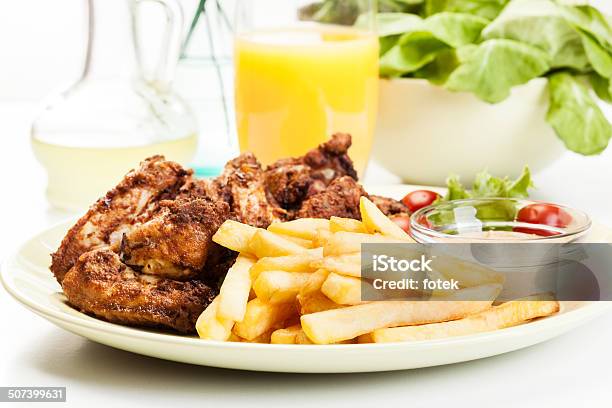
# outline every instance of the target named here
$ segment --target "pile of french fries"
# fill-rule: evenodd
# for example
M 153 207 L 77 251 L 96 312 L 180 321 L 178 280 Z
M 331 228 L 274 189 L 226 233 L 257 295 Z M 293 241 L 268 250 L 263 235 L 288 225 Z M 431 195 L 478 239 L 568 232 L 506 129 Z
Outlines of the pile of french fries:
M 558 312 L 560 304 L 553 299 L 527 298 L 498 305 L 493 304 L 502 287 L 498 276 L 486 269 L 439 260 L 436 270 L 444 279 L 458 278 L 467 286 L 432 301 L 386 300 L 363 302 L 361 296 L 362 283 L 361 274 L 361 243 L 414 242 L 409 235 L 388 218 L 367 198 L 361 197 L 360 208 L 362 221 L 336 217 L 327 220 L 307 218 L 270 225 L 267 230 L 227 220 L 213 237 L 213 241 L 239 253 L 237 260 L 227 273 L 219 294 L 197 320 L 196 329 L 202 339 L 225 341 L 284 344 L 338 344 L 427 340 L 490 331 L 515 325 Z M 461 299 L 474 299 L 476 290 L 479 301 Z

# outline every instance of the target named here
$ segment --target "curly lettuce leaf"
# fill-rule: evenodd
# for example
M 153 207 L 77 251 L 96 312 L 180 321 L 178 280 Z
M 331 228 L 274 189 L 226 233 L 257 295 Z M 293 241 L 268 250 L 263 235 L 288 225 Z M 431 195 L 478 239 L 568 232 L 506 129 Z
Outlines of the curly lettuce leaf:
M 607 146 L 612 134 L 612 127 L 587 89 L 580 81 L 569 74 L 561 71 L 549 77 L 549 89 L 550 99 L 547 120 L 568 149 L 584 155 L 592 155 L 601 153 Z
M 576 28 L 588 33 L 594 37 L 608 52 L 612 52 L 612 26 L 606 17 L 594 7 L 586 5 L 574 6 L 564 5 L 560 5 L 560 10 L 565 19 Z
M 510 0 L 425 0 L 425 4 L 424 11 L 427 16 L 443 12 L 453 12 L 470 14 L 491 20 L 493 20 L 503 9 Z
M 457 48 L 464 45 L 477 42 L 483 29 L 485 28 L 489 21 L 483 18 L 468 14 L 443 12 L 431 16 L 423 21 L 423 27 L 424 31 L 431 32 L 434 36 L 452 47 Z
M 580 30 L 582 41 L 588 60 L 589 60 L 594 71 L 604 78 L 612 78 L 612 55 L 604 49 L 596 39 L 590 34 Z
M 444 50 L 437 53 L 433 61 L 414 72 L 414 77 L 428 80 L 431 83 L 435 85 L 443 85 L 447 80 L 450 75 L 460 63 L 458 56 L 454 49 L 447 49 L 449 50 Z
M 452 91 L 465 91 L 473 93 L 486 102 L 493 103 L 501 102 L 508 97 L 513 86 L 523 84 L 532 79 L 540 76 L 549 70 L 548 55 L 535 47 L 512 40 L 500 39 L 492 39 L 484 42 L 476 48 L 470 46 L 470 51 L 462 54 L 465 59 L 462 63 L 449 77 L 445 84 L 446 88 Z
M 594 72 L 589 75 L 589 79 L 591 86 L 597 95 L 600 99 L 609 103 L 612 103 L 612 84 L 609 79 L 601 76 L 596 72 Z
M 534 46 L 546 52 L 550 58 L 551 68 L 570 67 L 581 71 L 588 67 L 589 61 L 585 53 L 580 34 L 571 24 L 567 22 L 557 4 L 551 0 L 515 0 L 510 3 L 495 20 L 483 30 L 483 39 L 501 38 L 513 40 Z
M 446 44 L 436 38 L 431 33 L 418 31 L 407 33 L 400 37 L 396 44 L 380 57 L 379 66 L 381 76 L 396 77 L 413 72 L 433 61 L 438 52 L 450 48 Z

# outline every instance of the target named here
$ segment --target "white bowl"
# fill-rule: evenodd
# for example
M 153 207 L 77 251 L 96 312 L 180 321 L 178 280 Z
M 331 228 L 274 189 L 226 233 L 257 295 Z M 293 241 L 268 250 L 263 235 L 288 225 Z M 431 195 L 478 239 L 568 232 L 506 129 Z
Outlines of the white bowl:
M 420 79 L 404 79 L 380 80 L 380 104 L 372 156 L 380 165 L 402 178 L 405 182 L 429 185 L 443 185 L 449 173 L 456 173 L 466 183 L 471 183 L 476 173 L 487 168 L 493 175 L 515 177 L 519 175 L 524 165 L 528 164 L 533 172 L 551 163 L 563 153 L 565 147 L 545 120 L 548 104 L 547 80 L 543 78 L 537 78 L 524 85 L 514 88 L 510 97 L 497 105 L 485 103 L 470 93 L 454 93 Z

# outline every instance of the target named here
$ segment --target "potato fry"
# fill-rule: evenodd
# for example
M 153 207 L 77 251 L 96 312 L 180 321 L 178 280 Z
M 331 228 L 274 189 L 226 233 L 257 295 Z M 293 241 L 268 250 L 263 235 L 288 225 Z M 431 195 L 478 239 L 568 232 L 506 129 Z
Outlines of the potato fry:
M 300 325 L 299 324 L 293 325 L 286 328 L 276 330 L 272 333 L 270 342 L 273 344 L 296 344 L 296 337 L 299 333 L 303 333 Z
M 263 271 L 254 283 L 253 288 L 258 298 L 266 302 L 274 304 L 294 302 L 299 291 L 306 283 L 312 273 L 277 271 Z
M 343 275 L 347 276 L 360 277 L 361 275 L 361 253 L 353 253 L 334 256 L 329 256 L 313 261 L 311 264 L 312 268 L 323 269 Z
M 299 295 L 297 297 L 299 303 L 300 309 L 300 314 L 304 315 L 326 311 L 343 307 L 343 306 L 338 304 L 327 298 L 324 294 L 319 291 L 305 296 Z
M 332 232 L 336 232 L 343 231 L 347 232 L 366 233 L 368 232 L 362 222 L 358 220 L 347 218 L 332 216 L 330 219 L 329 230 Z
M 251 278 L 255 281 L 261 272 L 271 270 L 281 270 L 291 272 L 314 272 L 317 268 L 310 266 L 313 262 L 322 258 L 322 248 L 317 251 L 310 251 L 300 254 L 275 257 L 265 257 L 258 260 L 250 269 Z
M 200 338 L 202 339 L 224 341 L 228 340 L 231 334 L 234 322 L 231 320 L 220 318 L 217 315 L 219 301 L 217 296 L 211 303 L 201 314 L 196 321 L 196 329 Z
M 260 298 L 256 298 L 248 302 L 245 316 L 242 322 L 237 322 L 234 326 L 233 330 L 236 335 L 250 341 L 267 332 L 277 328 L 278 325 L 296 313 L 294 305 L 288 304 L 272 304 L 264 302 Z
M 329 230 L 330 226 L 330 221 L 326 219 L 306 218 L 300 218 L 291 221 L 279 223 L 274 223 L 269 226 L 268 230 L 275 233 L 291 236 L 308 240 L 314 240 L 320 229 Z
M 307 249 L 272 232 L 265 230 L 258 230 L 255 233 L 249 243 L 250 252 L 254 254 L 259 258 L 275 256 L 293 255 L 306 252 Z
M 228 271 L 220 289 L 217 313 L 217 317 L 232 320 L 236 322 L 242 321 L 245 313 L 251 287 L 250 268 L 255 264 L 255 260 L 247 256 L 240 254 L 232 266 Z
M 319 292 L 324 282 L 327 278 L 329 274 L 328 270 L 320 269 L 313 272 L 315 273 L 310 274 L 309 278 L 305 284 L 300 290 L 299 295 L 306 296 Z
M 359 278 L 344 276 L 331 272 L 321 287 L 321 292 L 330 299 L 336 303 L 343 305 L 354 305 L 364 303 L 362 300 L 362 284 L 368 284 L 363 282 Z
M 274 330 L 270 330 L 250 340 L 248 342 L 255 343 L 270 344 L 271 342 L 271 336 Z
M 361 243 L 389 243 L 406 242 L 397 239 L 380 235 L 375 235 L 360 233 L 356 233 L 340 231 L 332 234 L 328 239 L 324 246 L 323 253 L 324 256 L 330 256 L 347 254 L 361 252 Z
M 371 333 L 366 333 L 368 334 L 364 334 L 357 337 L 357 343 L 362 344 L 373 343 L 374 341 Z
M 314 244 L 312 240 L 305 239 L 282 234 L 277 234 L 281 237 L 297 244 L 305 248 L 310 249 L 315 248 Z
M 377 330 L 371 335 L 376 343 L 393 342 L 429 340 L 487 332 L 517 325 L 538 317 L 548 316 L 559 311 L 559 303 L 554 300 L 530 300 L 526 298 L 508 302 L 492 308 L 459 320 L 415 326 L 390 328 Z M 541 295 L 532 298 L 542 299 Z
M 299 331 L 296 335 L 295 340 L 295 344 L 310 345 L 314 344 L 308 337 L 300 327 Z
M 484 266 L 474 263 L 464 261 L 460 259 L 447 256 L 436 256 L 431 263 L 431 268 L 444 276 L 447 280 L 454 279 L 458 281 L 461 287 L 470 287 L 489 284 L 503 284 L 505 279 L 502 274 Z
M 330 238 L 333 234 L 328 230 L 320 229 L 317 234 L 315 238 L 313 240 L 313 246 L 316 247 L 324 247 Z
M 460 319 L 469 315 L 485 310 L 491 306 L 494 298 L 501 289 L 499 285 L 490 285 L 489 289 L 491 297 L 489 301 L 389 301 L 375 302 L 304 315 L 301 318 L 301 325 L 310 340 L 317 344 L 329 344 L 351 339 L 378 329 L 392 327 L 432 323 Z
M 222 246 L 238 252 L 252 254 L 249 244 L 254 235 L 259 229 L 255 227 L 232 220 L 226 220 L 212 237 L 212 240 L 216 243 Z
M 241 338 L 234 333 L 232 332 L 227 340 L 227 341 L 232 342 L 241 342 L 245 340 Z
M 373 203 L 366 197 L 362 196 L 360 199 L 360 211 L 363 224 L 369 233 L 380 233 L 386 236 L 402 240 L 408 242 L 415 242 L 406 232 L 390 219 Z

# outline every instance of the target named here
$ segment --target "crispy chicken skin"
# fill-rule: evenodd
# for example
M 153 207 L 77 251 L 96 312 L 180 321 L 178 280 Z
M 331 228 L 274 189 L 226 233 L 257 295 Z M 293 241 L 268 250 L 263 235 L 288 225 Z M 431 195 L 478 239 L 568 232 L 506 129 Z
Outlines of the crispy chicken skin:
M 388 216 L 405 215 L 409 215 L 410 211 L 401 201 L 395 200 L 391 198 L 374 195 L 369 195 L 370 200 L 384 213 Z
M 232 219 L 258 227 L 266 227 L 274 221 L 284 219 L 284 210 L 273 207 L 267 200 L 262 167 L 253 154 L 245 153 L 227 163 L 222 175 L 218 179 L 218 183 L 232 210 Z
M 184 282 L 156 277 L 136 272 L 121 262 L 119 256 L 108 248 L 104 248 L 87 252 L 81 256 L 71 270 L 65 275 L 62 287 L 71 304 L 83 311 L 109 321 L 125 324 L 158 328 L 169 328 L 185 333 L 195 332 L 195 323 L 199 315 L 212 300 L 216 294 L 210 287 L 198 280 Z
M 297 214 L 297 218 L 329 218 L 332 216 L 360 219 L 359 202 L 361 196 L 367 196 L 367 194 L 359 184 L 352 178 L 348 176 L 343 176 L 333 181 L 325 190 L 310 197 L 303 203 Z
M 324 190 L 333 180 L 343 176 L 348 176 L 357 181 L 357 175 L 352 162 L 347 153 L 351 145 L 351 136 L 347 134 L 335 133 L 329 141 L 308 152 L 304 156 L 296 158 L 281 159 L 267 168 L 264 175 L 269 200 L 275 205 L 289 211 L 297 210 L 305 199 Z
M 52 263 L 50 268 L 60 284 L 65 274 L 74 264 L 80 255 L 93 249 L 119 242 L 124 231 L 128 230 L 138 217 L 149 211 L 154 211 L 155 203 L 165 196 L 173 196 L 192 173 L 184 169 L 177 163 L 167 161 L 161 156 L 154 156 L 142 162 L 139 168 L 130 172 L 118 185 L 95 203 L 89 210 L 68 232 L 57 251 L 52 254 Z
M 192 199 L 181 198 L 174 200 L 165 200 L 160 202 L 160 209 L 157 215 L 145 223 L 136 225 L 123 235 L 120 250 L 121 260 L 129 266 L 136 267 L 144 273 L 180 280 L 184 280 L 197 277 L 204 267 L 209 251 L 213 244 L 212 237 L 220 226 L 229 216 L 229 205 L 222 201 L 214 202 L 210 200 L 200 198 Z

